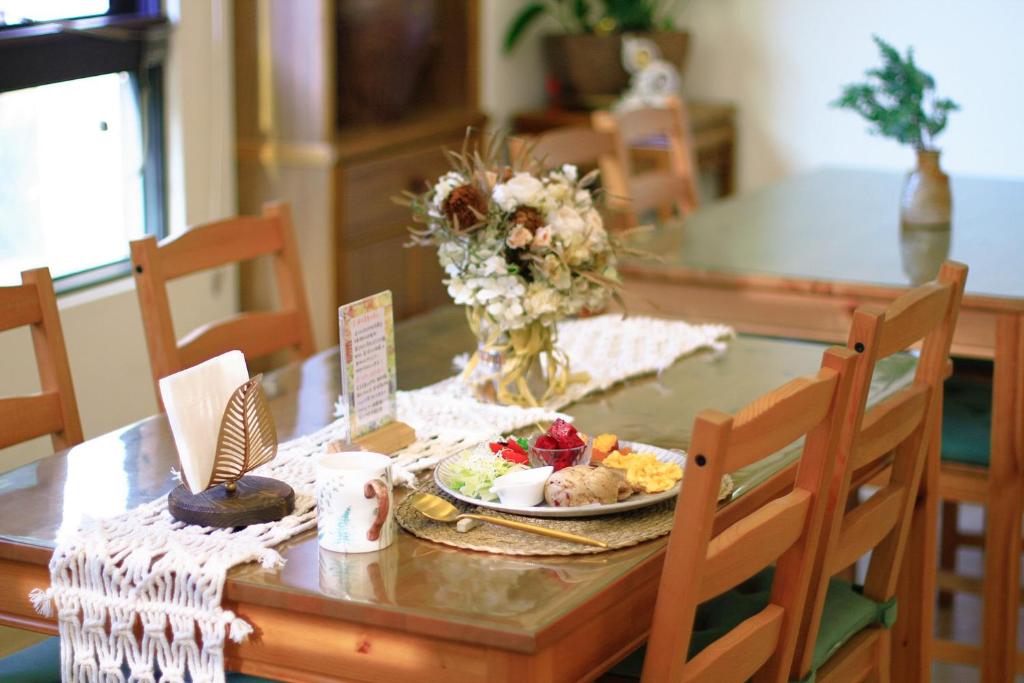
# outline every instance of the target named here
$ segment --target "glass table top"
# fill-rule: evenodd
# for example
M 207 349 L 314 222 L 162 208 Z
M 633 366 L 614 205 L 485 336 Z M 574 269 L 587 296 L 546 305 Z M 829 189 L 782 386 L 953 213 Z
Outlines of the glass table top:
M 278 546 L 287 562 L 282 569 L 267 570 L 254 563 L 231 569 L 224 598 L 308 611 L 367 623 L 394 623 L 397 614 L 405 628 L 417 628 L 417 618 L 443 619 L 449 635 L 528 649 L 536 637 L 599 592 L 657 555 L 664 546 L 664 539 L 598 555 L 552 558 L 507 557 L 447 548 L 401 533 L 392 548 L 363 555 L 340 555 L 320 550 L 312 531 Z M 111 516 L 168 493 L 176 453 L 165 416 L 155 416 L 0 476 L 0 558 L 45 563 L 59 531 L 75 527 L 84 516 Z M 567 409 L 584 432 L 616 432 L 620 437 L 668 447 L 686 448 L 694 416 L 705 407 L 734 412 L 754 398 L 798 376 L 818 370 L 824 345 L 738 336 L 721 355 L 706 351 L 681 360 L 660 374 L 633 379 L 574 404 Z M 337 351 L 333 349 L 265 376 L 265 384 L 281 441 L 312 432 L 330 422 L 341 379 Z M 396 325 L 399 387 L 413 388 L 444 379 L 452 373 L 452 356 L 474 346 L 461 309 L 450 307 Z M 913 357 L 901 356 L 879 367 L 874 399 L 906 382 L 914 367 Z M 736 473 L 738 490 L 743 491 L 766 474 L 759 472 Z M 775 457 L 774 471 L 797 454 L 792 449 Z
M 952 227 L 948 230 L 902 230 L 899 223 L 899 201 L 904 177 L 896 173 L 830 168 L 792 177 L 761 189 L 704 206 L 680 223 L 670 223 L 635 238 L 634 245 L 662 257 L 660 261 L 643 261 L 643 268 L 656 271 L 683 268 L 695 271 L 782 276 L 821 282 L 855 283 L 903 288 L 933 279 L 944 258 L 963 262 L 970 267 L 966 294 L 1024 301 L 1024 272 L 1018 263 L 1024 250 L 1024 182 L 972 177 L 951 177 L 953 201 Z

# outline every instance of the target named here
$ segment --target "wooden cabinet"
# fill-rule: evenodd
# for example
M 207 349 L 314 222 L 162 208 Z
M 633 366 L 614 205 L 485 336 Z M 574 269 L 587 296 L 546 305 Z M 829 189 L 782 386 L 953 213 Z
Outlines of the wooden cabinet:
M 430 0 L 433 27 L 413 97 L 398 117 L 377 121 L 367 107 L 367 79 L 354 77 L 353 44 L 339 45 L 345 11 L 342 0 L 235 0 L 236 121 L 240 212 L 257 213 L 263 200 L 280 199 L 291 201 L 318 345 L 322 347 L 337 340 L 337 305 L 389 288 L 393 292 L 397 319 L 424 312 L 448 301 L 434 250 L 420 247 L 406 248 L 410 211 L 391 200 L 405 190 L 420 191 L 449 168 L 442 149 L 459 149 L 469 126 L 478 130 L 486 122 L 477 105 L 478 13 L 476 0 Z M 242 303 L 245 308 L 268 307 L 273 298 L 267 270 L 254 263 L 242 270 Z M 386 38 L 401 18 L 393 13 L 378 25 L 369 27 Z M 385 83 L 394 65 L 368 59 Z M 393 59 L 405 59 L 397 44 Z
M 343 166 L 338 175 L 339 220 L 338 224 L 338 299 L 353 300 L 390 288 L 393 293 L 396 317 L 406 317 L 430 310 L 448 300 L 435 249 L 414 246 L 410 247 L 407 228 L 412 223 L 408 208 L 394 202 L 393 198 L 404 190 L 419 192 L 450 168 L 441 149 L 457 149 L 463 140 L 459 137 L 443 139 L 429 138 L 416 148 Z

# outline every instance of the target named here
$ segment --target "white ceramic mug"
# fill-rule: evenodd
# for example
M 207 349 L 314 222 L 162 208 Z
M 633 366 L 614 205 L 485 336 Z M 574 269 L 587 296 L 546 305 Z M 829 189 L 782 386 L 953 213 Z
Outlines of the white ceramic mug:
M 337 552 L 354 553 L 371 552 L 388 547 L 394 540 L 396 533 L 393 505 L 393 489 L 390 457 L 371 452 L 343 452 L 323 454 L 317 463 L 316 484 L 319 544 L 324 549 Z

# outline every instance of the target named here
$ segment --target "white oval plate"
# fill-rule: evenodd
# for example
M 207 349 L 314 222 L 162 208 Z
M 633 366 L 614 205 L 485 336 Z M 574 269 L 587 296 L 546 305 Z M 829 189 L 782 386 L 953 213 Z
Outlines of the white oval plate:
M 475 505 L 508 513 L 538 517 L 554 518 L 595 516 L 616 513 L 648 506 L 676 496 L 681 488 L 681 481 L 676 483 L 674 487 L 666 491 L 652 494 L 634 494 L 624 501 L 608 504 L 594 504 L 566 507 L 555 507 L 542 503 L 536 506 L 516 506 L 504 505 L 497 501 L 486 501 L 464 495 L 453 489 L 447 483 L 450 479 L 450 467 L 457 454 L 445 458 L 438 463 L 434 471 L 435 482 L 444 492 L 457 499 Z M 660 461 L 675 463 L 685 468 L 686 455 L 682 453 L 632 441 L 621 441 L 620 445 L 628 447 L 634 452 L 653 453 Z

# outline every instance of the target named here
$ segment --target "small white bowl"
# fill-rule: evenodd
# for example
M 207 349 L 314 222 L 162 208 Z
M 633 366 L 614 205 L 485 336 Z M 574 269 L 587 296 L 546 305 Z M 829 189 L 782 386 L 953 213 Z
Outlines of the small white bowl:
M 546 482 L 553 472 L 553 466 L 546 466 L 513 472 L 496 478 L 492 486 L 492 491 L 498 495 L 503 505 L 516 506 L 535 506 L 544 501 L 544 490 Z

